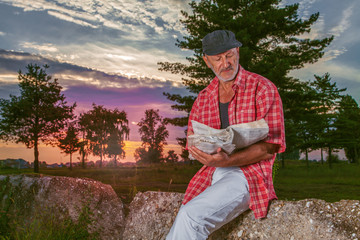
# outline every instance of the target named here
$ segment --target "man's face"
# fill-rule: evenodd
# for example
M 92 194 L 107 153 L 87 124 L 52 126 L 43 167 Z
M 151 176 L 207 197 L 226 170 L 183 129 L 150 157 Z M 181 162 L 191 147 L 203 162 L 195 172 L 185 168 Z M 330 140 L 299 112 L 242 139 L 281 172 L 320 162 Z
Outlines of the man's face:
M 219 79 L 225 82 L 233 80 L 236 76 L 238 71 L 239 65 L 239 48 L 234 48 L 225 52 L 215 55 L 211 56 L 205 55 L 203 58 L 208 67 L 212 69 L 212 70 Z

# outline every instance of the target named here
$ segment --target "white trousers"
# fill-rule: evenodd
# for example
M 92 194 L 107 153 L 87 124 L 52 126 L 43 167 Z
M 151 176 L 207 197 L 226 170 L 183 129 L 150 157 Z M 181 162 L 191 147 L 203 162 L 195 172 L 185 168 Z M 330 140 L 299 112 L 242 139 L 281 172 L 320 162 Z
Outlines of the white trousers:
M 242 171 L 239 167 L 229 167 L 225 168 L 216 168 L 212 180 L 212 184 L 203 192 L 181 207 L 170 231 L 165 240 L 197 240 L 206 239 L 210 234 L 235 218 L 249 208 L 250 197 L 249 192 L 249 187 L 246 179 Z

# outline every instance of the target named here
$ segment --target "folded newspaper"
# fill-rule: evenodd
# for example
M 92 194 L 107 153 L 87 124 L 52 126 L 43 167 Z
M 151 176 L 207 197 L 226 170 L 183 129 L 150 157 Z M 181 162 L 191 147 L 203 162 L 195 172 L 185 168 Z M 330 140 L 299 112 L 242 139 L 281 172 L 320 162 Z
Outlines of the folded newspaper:
M 210 154 L 214 154 L 220 146 L 226 153 L 230 154 L 236 149 L 241 149 L 266 138 L 269 132 L 269 128 L 265 120 L 261 118 L 261 120 L 245 123 L 233 125 L 230 126 L 225 129 L 215 129 L 203 124 L 196 121 L 192 120 L 192 124 L 194 133 L 193 135 L 188 136 L 188 146 L 194 146 L 206 153 Z

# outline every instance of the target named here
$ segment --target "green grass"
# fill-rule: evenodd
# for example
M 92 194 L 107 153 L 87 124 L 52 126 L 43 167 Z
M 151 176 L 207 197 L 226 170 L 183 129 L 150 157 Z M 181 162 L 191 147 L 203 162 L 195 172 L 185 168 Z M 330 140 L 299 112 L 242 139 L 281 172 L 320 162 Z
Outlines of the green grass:
M 39 216 L 34 216 L 31 222 L 26 223 L 16 222 L 11 224 L 12 227 L 9 234 L 9 239 L 30 240 L 42 240 L 46 239 L 67 240 L 72 240 L 76 239 L 81 240 L 93 240 L 100 239 L 99 234 L 97 233 L 89 234 L 87 227 L 91 222 L 89 216 L 88 209 L 84 208 L 77 222 L 72 221 L 70 217 L 68 216 L 63 219 L 56 218 L 50 214 Z
M 274 184 L 278 198 L 284 200 L 298 200 L 308 198 L 316 198 L 325 200 L 331 202 L 338 201 L 342 199 L 353 199 L 360 200 L 360 165 L 344 163 L 334 163 L 331 170 L 327 164 L 311 163 L 308 169 L 305 162 L 297 160 L 292 161 L 288 160 L 285 164 L 285 168 L 279 168 L 275 177 Z M 162 191 L 185 192 L 188 183 L 192 177 L 201 166 L 197 164 L 195 165 L 157 165 L 138 167 L 128 167 L 106 168 L 101 169 L 93 168 L 85 169 L 75 168 L 71 171 L 65 168 L 53 169 L 40 169 L 41 174 L 48 175 L 91 178 L 112 186 L 125 205 L 129 204 L 137 191 Z M 0 174 L 9 174 L 26 173 L 30 174 L 33 170 L 20 170 L 0 169 Z
M 298 200 L 308 198 L 316 198 L 325 200 L 329 202 L 333 202 L 345 199 L 360 200 L 360 166 L 358 165 L 345 163 L 338 163 L 334 164 L 331 170 L 327 164 L 322 165 L 319 163 L 312 163 L 308 169 L 303 161 L 288 161 L 284 168 L 281 168 L 275 178 L 274 184 L 277 195 L 279 199 L 290 200 Z

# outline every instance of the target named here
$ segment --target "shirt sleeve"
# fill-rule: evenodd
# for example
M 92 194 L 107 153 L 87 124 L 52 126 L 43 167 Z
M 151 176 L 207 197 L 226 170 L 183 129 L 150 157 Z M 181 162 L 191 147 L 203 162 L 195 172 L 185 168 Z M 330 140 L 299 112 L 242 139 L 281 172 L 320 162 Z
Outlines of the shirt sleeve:
M 280 145 L 279 153 L 284 152 L 286 148 L 285 137 L 284 119 L 282 102 L 280 96 L 276 87 L 272 82 L 268 82 L 268 84 L 259 89 L 256 101 L 257 115 L 257 119 L 264 118 L 268 124 L 269 128 L 269 133 L 267 139 L 264 141 L 266 142 Z
M 191 121 L 192 120 L 198 121 L 198 117 L 199 103 L 199 96 L 195 101 L 192 107 L 192 109 L 189 116 L 188 125 L 188 133 L 191 132 L 193 132 L 193 129 Z M 184 149 L 188 150 L 188 144 L 186 141 L 186 148 Z

